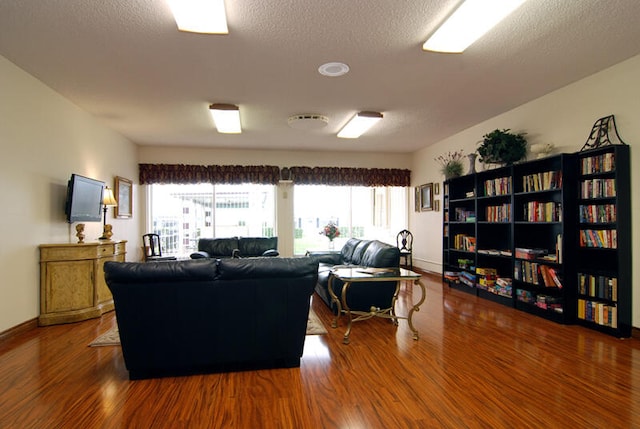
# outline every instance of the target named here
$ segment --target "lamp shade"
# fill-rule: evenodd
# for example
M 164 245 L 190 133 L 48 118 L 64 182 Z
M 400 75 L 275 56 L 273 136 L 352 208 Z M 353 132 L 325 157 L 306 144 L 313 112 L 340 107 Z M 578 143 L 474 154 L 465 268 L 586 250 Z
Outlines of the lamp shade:
M 115 207 L 118 205 L 111 188 L 107 187 L 104 189 L 103 198 L 103 205 L 106 207 Z

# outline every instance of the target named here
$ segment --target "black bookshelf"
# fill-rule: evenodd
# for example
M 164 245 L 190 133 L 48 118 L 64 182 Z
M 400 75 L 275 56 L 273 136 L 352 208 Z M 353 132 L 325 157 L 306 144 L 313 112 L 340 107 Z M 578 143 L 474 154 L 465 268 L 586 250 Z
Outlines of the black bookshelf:
M 475 280 L 475 270 L 476 254 L 475 249 L 476 227 L 476 174 L 449 179 L 444 182 L 443 188 L 444 192 L 443 197 L 443 229 L 444 233 L 443 246 L 443 280 L 453 287 L 476 295 Z M 456 273 L 455 278 L 451 277 L 450 273 Z
M 576 196 L 574 183 L 576 182 L 576 158 L 574 154 L 561 154 L 516 165 L 513 170 L 514 192 L 514 231 L 513 284 L 516 308 L 560 323 L 569 324 L 575 322 L 575 280 L 573 275 L 575 259 L 571 247 L 575 237 L 576 225 L 574 217 Z
M 628 145 L 608 145 L 596 149 L 580 152 L 578 156 L 578 183 L 577 187 L 578 203 L 576 218 L 578 225 L 578 233 L 575 240 L 576 256 L 576 305 L 577 323 L 619 337 L 631 337 L 631 309 L 632 290 L 631 239 L 630 159 L 630 151 Z
M 575 278 L 566 274 L 573 271 L 573 259 L 562 246 L 565 241 L 573 244 L 576 227 L 574 218 L 576 194 L 573 186 L 566 187 L 564 183 L 576 183 L 576 157 L 569 153 L 485 171 L 445 181 L 445 200 L 448 204 L 443 229 L 447 233 L 443 240 L 443 279 L 451 287 L 561 323 L 572 323 L 575 319 Z M 466 237 L 471 237 L 472 247 L 461 245 Z

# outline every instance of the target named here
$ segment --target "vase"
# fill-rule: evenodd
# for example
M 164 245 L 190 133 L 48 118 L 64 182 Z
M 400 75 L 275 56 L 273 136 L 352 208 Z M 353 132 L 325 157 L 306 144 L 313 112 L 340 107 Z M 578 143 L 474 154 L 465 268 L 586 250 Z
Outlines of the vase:
M 330 239 L 329 241 L 329 245 L 328 246 L 329 250 L 333 250 L 335 249 L 335 245 L 333 240 Z
M 476 162 L 477 154 L 475 153 L 470 153 L 472 154 L 468 154 L 467 156 L 469 160 L 469 170 L 467 174 L 471 174 L 476 173 Z

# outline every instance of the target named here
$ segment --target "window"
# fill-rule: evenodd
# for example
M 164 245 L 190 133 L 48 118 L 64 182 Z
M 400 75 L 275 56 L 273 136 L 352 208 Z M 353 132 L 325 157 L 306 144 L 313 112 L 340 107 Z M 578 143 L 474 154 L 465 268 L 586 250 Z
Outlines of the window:
M 199 238 L 243 236 L 274 236 L 275 227 L 275 186 L 247 184 L 239 185 L 218 185 L 204 184 L 182 185 L 156 185 L 150 185 L 150 220 L 151 230 L 161 236 L 163 253 L 170 255 L 188 255 L 197 249 L 197 242 Z
M 363 187 L 308 185 L 295 185 L 294 190 L 294 254 L 301 255 L 308 249 L 328 249 L 328 239 L 319 233 L 330 220 L 339 226 L 340 236 L 334 240 L 336 249 L 340 249 L 349 237 L 375 239 L 395 245 L 397 232 L 405 228 L 407 224 L 407 189 L 403 187 Z

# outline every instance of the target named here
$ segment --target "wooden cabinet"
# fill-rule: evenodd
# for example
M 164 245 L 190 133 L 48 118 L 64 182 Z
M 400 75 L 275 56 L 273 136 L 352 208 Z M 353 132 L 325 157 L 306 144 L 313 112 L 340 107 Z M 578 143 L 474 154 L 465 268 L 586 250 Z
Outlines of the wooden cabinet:
M 106 261 L 124 261 L 126 252 L 126 241 L 103 242 L 76 244 L 46 244 L 40 245 L 40 308 L 39 325 L 44 326 L 56 324 L 75 322 L 97 317 L 114 308 L 112 296 L 105 282 L 103 267 Z

